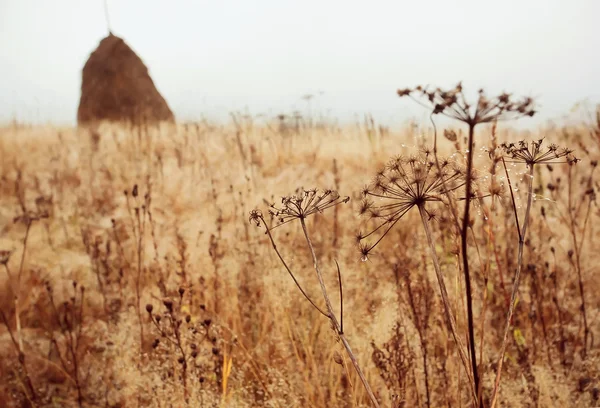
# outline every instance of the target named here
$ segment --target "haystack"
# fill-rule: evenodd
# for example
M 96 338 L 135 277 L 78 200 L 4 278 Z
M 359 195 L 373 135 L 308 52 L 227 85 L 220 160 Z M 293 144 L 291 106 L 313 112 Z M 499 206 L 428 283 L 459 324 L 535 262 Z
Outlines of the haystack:
M 102 121 L 119 122 L 128 122 L 136 125 L 154 123 L 166 121 L 174 122 L 174 116 L 165 100 L 156 88 L 149 74 L 148 69 L 135 52 L 119 37 L 109 34 L 91 54 L 83 68 L 82 75 L 81 95 L 77 117 L 78 125 L 88 125 Z

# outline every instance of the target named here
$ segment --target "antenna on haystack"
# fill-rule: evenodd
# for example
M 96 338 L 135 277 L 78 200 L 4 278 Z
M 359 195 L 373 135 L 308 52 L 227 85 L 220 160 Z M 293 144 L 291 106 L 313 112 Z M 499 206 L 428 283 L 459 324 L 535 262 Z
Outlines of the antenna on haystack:
M 112 35 L 112 30 L 111 30 L 109 14 L 108 5 L 108 0 L 104 0 L 104 11 L 106 23 L 109 34 L 110 35 Z

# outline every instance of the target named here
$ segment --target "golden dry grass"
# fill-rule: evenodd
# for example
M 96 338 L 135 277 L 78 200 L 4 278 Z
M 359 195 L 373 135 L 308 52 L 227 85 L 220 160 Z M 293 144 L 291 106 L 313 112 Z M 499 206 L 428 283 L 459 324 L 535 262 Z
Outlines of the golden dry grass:
M 7 406 L 148 406 L 165 407 L 194 406 L 343 407 L 370 406 L 365 393 L 327 321 L 304 300 L 274 254 L 263 231 L 248 223 L 248 213 L 301 187 L 334 188 L 352 200 L 308 221 L 329 288 L 337 287 L 334 259 L 340 263 L 344 285 L 344 329 L 382 406 L 426 406 L 423 347 L 427 348 L 431 406 L 469 406 L 469 395 L 458 355 L 444 320 L 427 244 L 417 216 L 409 215 L 366 263 L 361 261 L 354 236 L 363 223 L 357 215 L 361 189 L 392 155 L 415 153 L 421 143 L 430 143 L 430 129 L 410 127 L 395 133 L 373 127 L 309 128 L 287 132 L 246 122 L 233 126 L 194 125 L 137 130 L 104 126 L 96 132 L 48 127 L 4 127 L 0 133 L 0 250 L 12 251 L 5 268 L 0 264 L 0 306 L 11 329 L 0 323 L 0 400 Z M 597 340 L 583 359 L 579 291 L 569 224 L 565 219 L 568 197 L 568 167 L 541 169 L 535 180 L 539 198 L 534 206 L 519 300 L 500 393 L 501 406 L 598 406 L 600 379 Z M 487 205 L 476 206 L 472 258 L 477 345 L 483 328 L 484 395 L 490 395 L 518 242 L 509 205 Z M 576 222 L 588 319 L 594 338 L 599 338 L 598 205 L 592 202 L 585 231 L 582 227 L 589 198 L 587 181 L 600 151 L 586 128 L 539 131 L 550 140 L 573 148 L 582 160 L 572 170 L 572 205 L 583 203 Z M 298 225 L 292 224 L 273 230 L 280 249 L 309 293 L 320 300 L 317 280 Z M 462 279 L 457 270 L 456 238 L 446 235 L 443 222 L 438 222 L 434 232 L 461 333 L 466 333 Z M 172 317 L 182 320 L 180 332 L 188 363 L 184 387 L 180 350 L 151 323 L 146 304 L 167 321 L 165 300 L 173 302 Z M 477 131 L 478 167 L 483 174 L 489 166 L 484 148 L 489 144 L 489 128 Z M 500 139 L 539 138 L 538 134 L 501 130 Z M 30 225 L 20 285 L 16 287 L 28 221 Z M 416 321 L 427 320 L 426 342 L 420 342 Z M 20 331 L 15 322 L 14 292 L 18 292 Z M 22 363 L 18 359 L 19 332 L 23 343 Z M 453 152 L 453 145 L 444 140 L 443 151 Z M 514 168 L 514 183 L 518 184 L 520 168 Z M 598 176 L 593 174 L 592 188 L 598 190 Z M 31 216 L 47 213 L 48 217 L 31 221 Z

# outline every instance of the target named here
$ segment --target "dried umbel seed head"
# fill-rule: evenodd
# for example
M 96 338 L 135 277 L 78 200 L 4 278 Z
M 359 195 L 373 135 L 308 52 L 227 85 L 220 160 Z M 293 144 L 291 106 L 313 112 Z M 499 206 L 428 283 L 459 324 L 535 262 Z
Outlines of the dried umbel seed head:
M 146 310 L 148 313 L 152 313 L 153 309 L 153 305 L 151 304 L 147 304 L 146 306 Z
M 155 349 L 157 348 L 160 343 L 160 341 L 157 337 L 156 340 L 155 338 L 152 344 L 152 348 Z
M 169 299 L 167 299 L 163 301 L 163 303 L 166 308 L 169 312 L 172 312 L 173 310 L 173 302 Z
M 184 292 L 185 294 L 185 289 L 181 287 L 180 287 L 178 291 L 181 298 L 182 296 L 183 298 Z
M 186 315 L 185 319 L 186 323 L 190 323 L 191 321 L 191 317 L 190 315 Z
M 447 194 L 453 193 L 465 185 L 463 173 L 458 167 L 448 160 L 439 160 L 439 168 L 429 153 L 425 152 L 417 156 L 405 157 L 397 157 L 391 160 L 385 168 L 378 172 L 370 186 L 363 190 L 364 199 L 360 209 L 360 214 L 377 223 L 369 233 L 361 233 L 356 237 L 360 242 L 359 247 L 364 261 L 369 253 L 388 233 L 406 213 L 415 207 L 421 208 L 432 218 L 434 214 L 431 209 L 426 208 L 431 204 L 442 202 Z M 365 243 L 364 240 L 372 236 L 378 236 L 374 244 Z
M 507 162 L 525 163 L 530 166 L 543 163 L 547 165 L 562 163 L 566 163 L 573 164 L 579 161 L 573 154 L 572 150 L 565 148 L 560 148 L 556 145 L 552 144 L 542 147 L 544 140 L 543 138 L 535 141 L 527 142 L 522 140 L 516 143 L 503 143 L 501 146 L 507 157 Z
M 454 88 L 445 90 L 438 88 L 432 89 L 428 87 L 418 86 L 414 88 L 399 89 L 397 93 L 399 97 L 409 97 L 421 105 L 430 108 L 433 114 L 441 114 L 473 126 L 482 123 L 489 123 L 499 120 L 514 119 L 525 116 L 535 116 L 534 99 L 527 97 L 516 100 L 509 93 L 503 93 L 495 97 L 488 97 L 483 90 L 479 90 L 477 103 L 473 104 L 468 103 L 463 92 L 462 84 L 458 83 Z
M 280 207 L 272 204 L 269 212 L 272 217 L 278 220 L 279 224 L 277 226 L 287 223 L 296 219 L 305 219 L 309 216 L 318 213 L 322 213 L 324 210 L 342 203 L 347 203 L 350 197 L 341 197 L 337 191 L 327 189 L 320 192 L 316 189 L 307 190 L 299 188 L 294 195 L 286 196 L 282 198 Z M 251 222 L 256 221 L 251 212 Z

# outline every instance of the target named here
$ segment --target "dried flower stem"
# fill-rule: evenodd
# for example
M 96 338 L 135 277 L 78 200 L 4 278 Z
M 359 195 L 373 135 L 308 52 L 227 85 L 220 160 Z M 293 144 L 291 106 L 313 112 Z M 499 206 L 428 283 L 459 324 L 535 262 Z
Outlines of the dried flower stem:
M 295 276 L 283 258 L 276 245 L 269 228 L 261 217 L 262 222 L 265 227 L 266 233 L 276 254 L 286 270 L 291 277 L 295 284 L 302 294 L 316 310 L 326 317 L 330 316 L 318 306 L 315 303 L 308 295 L 304 290 L 297 280 Z
M 572 166 L 569 166 L 568 175 L 568 207 L 567 212 L 569 216 L 569 225 L 574 247 L 575 259 L 575 266 L 578 278 L 578 286 L 581 304 L 580 308 L 584 329 L 584 342 L 582 352 L 582 359 L 586 358 L 588 343 L 588 339 L 590 331 L 588 324 L 586 309 L 584 286 L 582 276 L 582 272 L 580 256 L 585 236 L 585 230 L 591 206 L 591 199 L 589 202 L 588 210 L 585 219 L 582 234 L 582 240 L 580 245 L 578 242 L 577 237 L 575 217 L 573 213 L 572 202 L 572 187 L 573 181 Z
M 424 229 L 430 249 L 431 257 L 439 286 L 445 315 L 451 330 L 451 332 L 456 343 L 458 351 L 470 384 L 470 387 L 473 398 L 477 399 L 477 395 L 474 386 L 474 382 L 469 369 L 469 360 L 465 352 L 465 348 L 457 329 L 455 319 L 451 307 L 447 291 L 441 270 L 441 268 L 436 251 L 432 233 L 429 224 L 428 216 L 425 210 L 422 206 L 418 206 Z
M 316 272 L 328 312 L 328 316 L 338 335 L 368 395 L 374 407 L 379 408 L 379 404 L 359 364 L 344 334 L 341 326 L 336 317 L 328 294 L 325 285 L 319 266 L 315 251 L 309 236 L 304 217 L 300 217 L 301 226 L 313 259 L 313 266 Z
M 497 364 L 498 369 L 496 375 L 491 401 L 490 407 L 494 408 L 497 400 L 503 362 L 508 342 L 508 334 L 510 330 L 511 323 L 514 312 L 520 277 L 522 267 L 524 244 L 529 221 L 530 212 L 533 199 L 533 186 L 534 164 L 528 164 L 529 170 L 527 177 L 527 205 L 525 215 L 523 222 L 522 230 L 518 229 L 519 241 L 517 265 L 513 281 L 513 286 L 509 308 L 507 315 L 500 354 Z M 516 206 L 512 189 L 504 161 L 503 162 L 509 183 L 517 227 L 519 229 L 518 215 L 516 211 Z
M 473 378 L 475 389 L 479 389 L 479 381 L 475 343 L 472 290 L 471 285 L 468 254 L 468 233 L 470 221 L 470 205 L 472 190 L 473 147 L 474 143 L 474 130 L 478 121 L 474 120 L 468 122 L 469 128 L 466 177 L 466 199 L 462 221 L 461 238 L 461 249 L 465 282 L 469 339 L 469 346 L 471 359 Z
M 28 372 L 25 360 L 25 355 L 14 336 L 4 312 L 0 310 L 0 315 L 4 324 L 6 326 L 12 342 L 17 352 L 18 356 L 18 360 L 23 370 L 23 373 L 25 377 L 25 381 L 31 395 L 32 396 L 26 395 L 29 401 L 34 406 L 36 406 L 35 401 L 37 400 L 37 396 L 30 376 Z

